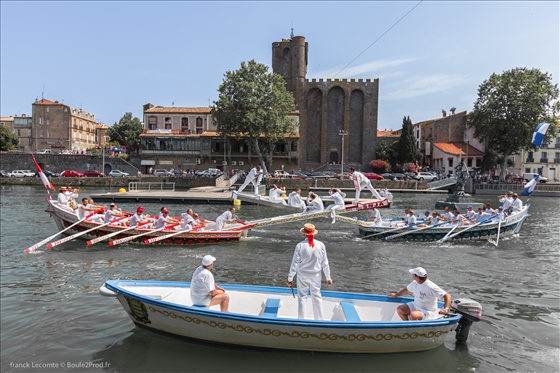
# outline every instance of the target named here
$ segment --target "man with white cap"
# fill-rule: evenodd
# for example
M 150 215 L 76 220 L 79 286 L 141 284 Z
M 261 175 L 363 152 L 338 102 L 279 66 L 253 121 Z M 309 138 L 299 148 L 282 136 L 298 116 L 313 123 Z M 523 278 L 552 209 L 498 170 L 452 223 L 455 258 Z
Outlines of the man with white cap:
M 397 312 L 402 320 L 415 320 L 434 319 L 446 314 L 449 310 L 451 302 L 451 296 L 437 285 L 428 279 L 426 270 L 420 266 L 409 270 L 414 279 L 408 286 L 395 293 L 390 293 L 389 297 L 393 298 L 407 294 L 411 292 L 414 293 L 414 301 L 398 306 Z M 444 300 L 444 308 L 438 310 L 437 300 Z
M 328 285 L 332 285 L 332 280 L 330 274 L 330 269 L 325 246 L 322 242 L 313 239 L 318 232 L 313 224 L 307 223 L 300 230 L 306 237 L 306 239 L 297 244 L 294 253 L 288 277 L 287 286 L 293 288 L 293 279 L 297 274 L 298 306 L 298 319 L 304 319 L 306 311 L 306 303 L 310 293 L 312 300 L 314 319 L 319 320 L 323 320 L 321 288 L 322 270 L 325 275 Z
M 222 312 L 229 312 L 229 295 L 225 293 L 225 290 L 214 282 L 214 277 L 210 271 L 216 258 L 211 255 L 205 255 L 202 260 L 202 265 L 195 270 L 192 277 L 190 291 L 190 296 L 194 306 L 210 307 L 215 305 L 219 305 Z

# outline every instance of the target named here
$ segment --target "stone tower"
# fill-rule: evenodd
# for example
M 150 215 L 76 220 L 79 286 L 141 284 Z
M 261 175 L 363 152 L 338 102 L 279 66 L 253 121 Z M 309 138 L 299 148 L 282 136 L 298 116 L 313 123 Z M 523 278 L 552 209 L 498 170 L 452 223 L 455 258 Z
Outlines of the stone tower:
M 308 59 L 308 44 L 303 36 L 292 36 L 290 40 L 285 39 L 272 45 L 272 70 L 283 76 L 286 81 L 287 89 L 293 93 L 296 106 L 300 113 L 299 165 L 302 169 L 310 171 L 331 163 L 339 164 L 344 157 L 344 166 L 354 166 L 358 170 L 370 171 L 368 164 L 375 157 L 378 114 L 379 79 L 330 79 L 308 80 L 306 76 Z M 346 131 L 343 150 L 340 131 Z

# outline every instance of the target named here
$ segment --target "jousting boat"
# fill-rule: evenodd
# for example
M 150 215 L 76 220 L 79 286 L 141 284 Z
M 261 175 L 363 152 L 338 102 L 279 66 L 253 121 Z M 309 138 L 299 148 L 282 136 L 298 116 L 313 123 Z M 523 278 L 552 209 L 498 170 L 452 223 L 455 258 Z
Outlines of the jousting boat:
M 305 319 L 298 319 L 297 300 L 289 288 L 243 285 L 221 285 L 230 296 L 229 313 L 220 312 L 218 305 L 208 308 L 193 305 L 190 299 L 190 282 L 178 282 L 121 280 L 108 280 L 98 289 L 101 295 L 117 298 L 135 325 L 141 328 L 181 337 L 215 343 L 247 347 L 340 353 L 383 353 L 424 351 L 439 347 L 451 332 L 455 331 L 457 342 L 466 342 L 471 324 L 481 319 L 481 307 L 477 302 L 467 299 L 454 300 L 449 315 L 437 319 L 418 321 L 402 321 L 397 314 L 396 307 L 413 299 L 408 298 L 346 292 L 322 291 L 325 320 L 313 320 L 312 307 L 308 307 Z M 441 301 L 437 307 L 444 307 Z

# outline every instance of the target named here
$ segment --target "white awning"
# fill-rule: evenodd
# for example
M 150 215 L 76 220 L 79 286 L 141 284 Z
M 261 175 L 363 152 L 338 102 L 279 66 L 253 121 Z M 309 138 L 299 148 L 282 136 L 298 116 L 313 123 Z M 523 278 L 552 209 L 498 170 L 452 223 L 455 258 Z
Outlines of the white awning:
M 141 165 L 156 165 L 155 160 L 141 160 Z

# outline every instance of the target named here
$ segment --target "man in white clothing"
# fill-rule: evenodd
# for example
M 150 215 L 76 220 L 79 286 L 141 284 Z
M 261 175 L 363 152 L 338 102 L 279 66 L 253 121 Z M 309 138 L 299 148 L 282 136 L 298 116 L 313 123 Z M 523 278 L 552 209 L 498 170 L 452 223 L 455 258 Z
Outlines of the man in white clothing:
M 369 218 L 368 216 L 368 221 L 374 221 L 372 222 L 376 225 L 381 225 L 382 223 L 382 218 L 380 212 L 377 208 L 373 208 L 371 211 Z
M 520 212 L 523 208 L 523 204 L 521 200 L 518 197 L 517 193 L 513 193 L 512 197 L 512 201 L 510 205 L 510 211 L 507 213 L 513 213 Z
M 502 195 L 498 197 L 499 199 L 499 201 L 502 205 L 505 211 L 506 211 L 510 208 L 511 204 L 513 201 L 513 191 L 508 191 L 506 195 Z
M 329 196 L 324 198 L 332 199 L 335 202 L 326 208 L 327 211 L 345 209 L 345 203 L 344 199 L 346 196 L 346 194 L 342 192 L 337 188 L 331 188 L 329 191 Z
M 60 187 L 58 197 L 57 195 L 57 200 L 58 204 L 66 206 L 68 206 L 69 202 L 68 198 L 66 195 L 67 188 L 65 187 Z
M 236 211 L 233 207 L 226 211 L 219 216 L 216 220 L 215 225 L 215 230 L 217 231 L 221 231 L 226 223 L 235 221 L 234 220 L 233 215 Z
M 403 321 L 410 320 L 415 320 L 434 319 L 440 317 L 448 313 L 451 302 L 451 296 L 434 283 L 427 278 L 427 273 L 425 269 L 421 267 L 408 270 L 413 276 L 413 281 L 406 287 L 395 293 L 390 293 L 389 297 L 393 298 L 407 294 L 411 292 L 414 293 L 414 301 L 398 306 L 397 313 Z M 438 310 L 437 299 L 444 300 L 444 308 Z
M 374 197 L 378 199 L 382 199 L 381 195 L 375 190 L 372 185 L 370 180 L 364 176 L 361 172 L 356 171 L 354 168 L 350 168 L 351 179 L 353 180 L 356 191 L 356 195 L 354 201 L 353 199 L 353 204 L 358 204 L 360 197 L 360 193 L 362 189 L 367 188 L 371 192 Z
M 288 205 L 301 208 L 303 210 L 305 210 L 306 206 L 304 201 L 302 200 L 301 195 L 301 188 L 297 188 L 297 189 L 289 194 L 288 199 Z
M 279 187 L 273 183 L 272 187 L 269 192 L 269 201 L 275 203 L 284 204 L 282 205 L 287 205 L 287 203 L 281 196 L 281 195 L 286 193 L 286 188 L 284 187 Z
M 308 206 L 302 214 L 307 214 L 319 212 L 324 211 L 324 205 L 322 199 L 314 193 L 310 192 L 308 199 Z
M 306 239 L 297 244 L 294 253 L 288 276 L 287 286 L 293 289 L 293 279 L 297 274 L 298 312 L 298 319 L 304 319 L 306 312 L 306 304 L 310 294 L 312 300 L 314 320 L 323 320 L 322 297 L 320 292 L 322 275 L 323 271 L 329 287 L 332 283 L 329 265 L 325 245 L 321 242 L 313 238 L 318 232 L 313 224 L 307 223 L 300 230 L 306 237 Z
M 244 182 L 241 186 L 237 191 L 237 193 L 241 193 L 249 183 L 252 183 L 254 187 L 254 194 L 257 195 L 259 194 L 258 190 L 258 186 L 260 181 L 258 176 L 262 176 L 263 172 L 261 166 L 256 166 L 251 169 L 249 173 L 246 177 Z
M 202 265 L 198 267 L 194 272 L 191 281 L 190 294 L 191 300 L 195 306 L 212 307 L 210 306 L 219 305 L 222 312 L 229 312 L 229 296 L 222 287 L 215 284 L 214 278 L 211 272 L 216 258 L 210 255 L 205 255 L 202 260 Z

